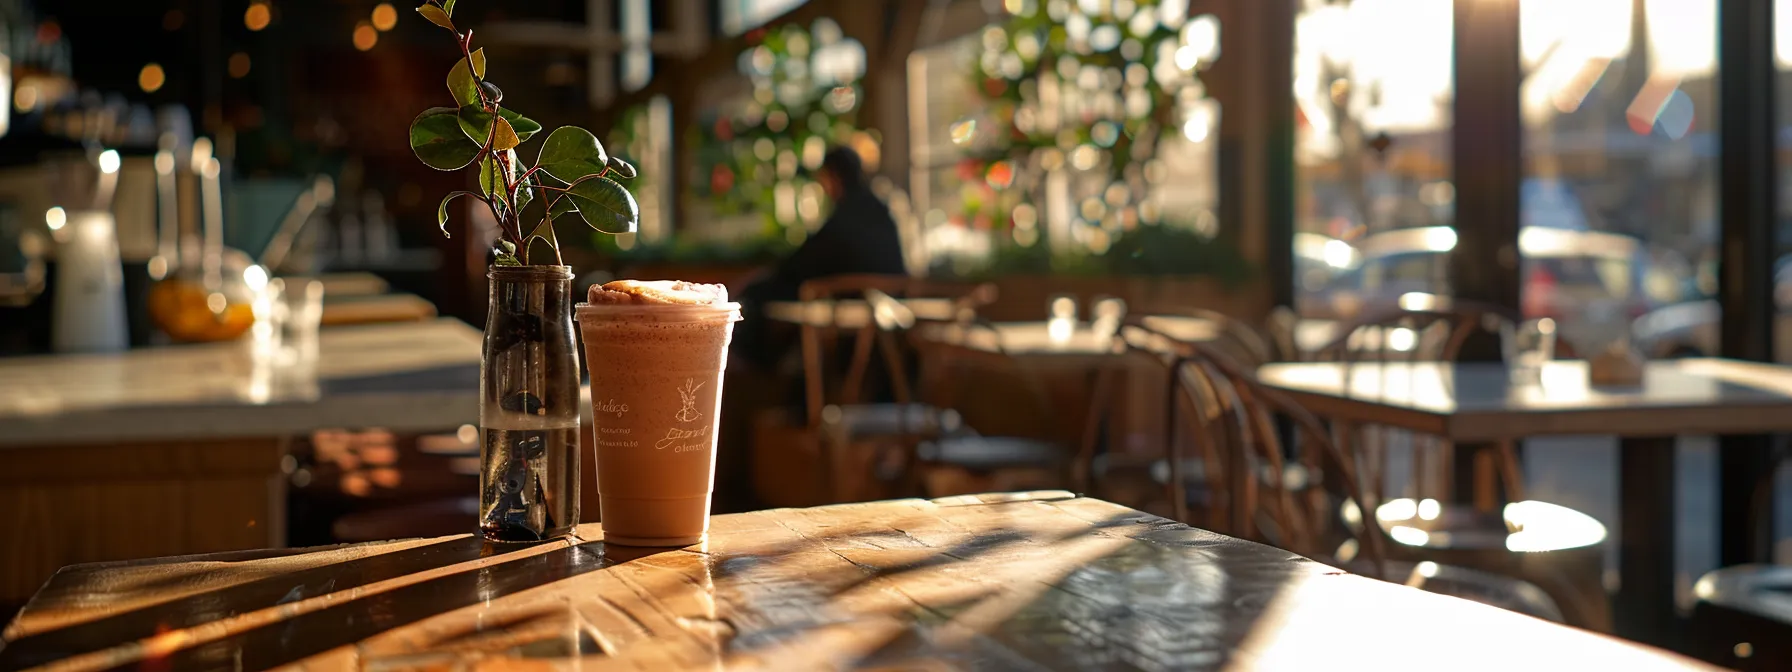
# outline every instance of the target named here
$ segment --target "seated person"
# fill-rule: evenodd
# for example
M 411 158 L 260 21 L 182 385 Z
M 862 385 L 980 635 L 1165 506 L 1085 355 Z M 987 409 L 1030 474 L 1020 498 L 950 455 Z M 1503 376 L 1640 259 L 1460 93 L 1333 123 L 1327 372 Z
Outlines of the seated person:
M 906 269 L 897 227 L 886 204 L 871 192 L 860 158 L 851 148 L 837 147 L 829 151 L 814 176 L 834 205 L 833 211 L 819 230 L 810 236 L 792 255 L 778 263 L 769 274 L 748 285 L 739 295 L 744 321 L 736 326 L 732 350 L 743 362 L 763 370 L 774 366 L 790 344 L 772 341 L 763 311 L 766 302 L 797 300 L 799 287 L 810 279 L 847 274 L 906 274 Z

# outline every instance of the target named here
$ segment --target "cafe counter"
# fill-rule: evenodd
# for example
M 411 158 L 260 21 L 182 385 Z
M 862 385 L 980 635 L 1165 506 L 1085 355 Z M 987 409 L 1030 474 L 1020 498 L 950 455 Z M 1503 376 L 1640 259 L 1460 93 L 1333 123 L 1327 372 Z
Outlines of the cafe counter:
M 381 428 L 397 432 L 442 430 L 477 421 L 481 332 L 455 319 L 323 329 L 314 347 L 260 348 L 253 340 L 137 350 L 124 353 L 0 359 L 0 511 L 0 604 L 21 602 L 58 568 L 73 563 L 283 546 L 286 481 L 281 464 L 291 440 L 322 428 Z

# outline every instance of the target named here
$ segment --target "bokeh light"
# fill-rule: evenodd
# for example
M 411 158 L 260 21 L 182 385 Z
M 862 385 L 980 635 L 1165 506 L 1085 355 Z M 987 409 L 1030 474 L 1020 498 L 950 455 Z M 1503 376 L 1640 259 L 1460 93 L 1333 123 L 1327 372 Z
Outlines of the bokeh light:
M 156 63 L 149 63 L 141 69 L 138 78 L 138 82 L 140 89 L 147 93 L 153 93 L 159 90 L 165 83 L 166 77 L 162 66 Z
M 265 2 L 253 2 L 246 10 L 244 16 L 244 23 L 246 28 L 251 31 L 259 31 L 264 29 L 271 23 L 271 7 Z
M 352 37 L 354 47 L 360 51 L 367 51 L 372 49 L 378 42 L 378 31 L 373 28 L 373 26 L 366 22 L 359 22 L 354 30 Z
M 375 29 L 383 32 L 391 30 L 396 24 L 398 15 L 394 7 L 388 3 L 381 3 L 373 9 L 371 16 L 371 23 Z
M 250 57 L 244 52 L 236 52 L 229 57 L 228 64 L 228 72 L 231 77 L 239 79 L 248 75 L 252 65 Z

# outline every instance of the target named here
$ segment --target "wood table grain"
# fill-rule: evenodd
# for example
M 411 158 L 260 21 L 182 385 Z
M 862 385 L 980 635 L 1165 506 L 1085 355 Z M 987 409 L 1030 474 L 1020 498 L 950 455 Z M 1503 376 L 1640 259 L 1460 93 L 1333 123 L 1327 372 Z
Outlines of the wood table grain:
M 1708 669 L 1690 659 L 1469 602 L 1344 573 L 1277 549 L 1213 534 L 1099 500 L 1053 491 L 774 510 L 717 517 L 708 542 L 683 549 L 650 551 L 605 545 L 599 524 L 581 526 L 578 540 L 496 548 L 462 536 L 303 550 L 235 553 L 68 567 L 58 574 L 5 631 L 0 668 L 44 665 L 54 669 L 464 669 L 712 670 L 717 669 L 1142 669 L 1159 670 Z

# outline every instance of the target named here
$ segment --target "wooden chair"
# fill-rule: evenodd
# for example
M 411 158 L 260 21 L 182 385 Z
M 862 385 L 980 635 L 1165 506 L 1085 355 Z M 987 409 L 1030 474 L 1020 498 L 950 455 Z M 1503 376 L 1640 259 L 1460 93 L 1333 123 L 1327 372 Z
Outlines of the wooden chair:
M 1263 331 L 1228 315 L 1199 308 L 1179 308 L 1126 316 L 1124 326 L 1170 339 L 1193 339 L 1250 369 L 1279 360 L 1281 353 Z M 1185 521 L 1191 506 L 1206 510 L 1206 526 L 1229 531 L 1236 525 L 1230 493 L 1239 487 L 1254 487 L 1246 482 L 1229 482 L 1225 474 L 1228 455 L 1206 452 L 1173 465 L 1168 453 L 1177 451 L 1177 443 L 1167 443 L 1167 454 L 1147 466 L 1147 477 L 1165 490 L 1173 516 Z M 1082 487 L 1092 487 L 1118 465 L 1118 461 L 1096 462 L 1094 453 L 1101 435 L 1095 434 L 1101 419 L 1108 418 L 1124 359 L 1117 358 L 1098 373 L 1088 424 L 1091 429 L 1083 438 L 1076 465 Z M 1259 483 L 1268 478 L 1282 478 L 1298 489 L 1314 486 L 1318 475 L 1299 464 L 1285 464 L 1277 474 L 1264 468 L 1253 473 Z M 1174 437 L 1182 425 L 1178 414 L 1186 405 L 1176 397 L 1177 381 L 1170 377 L 1163 415 L 1165 437 Z M 1136 351 L 1136 345 L 1121 339 L 1115 351 Z M 1210 407 L 1206 421 L 1214 421 L 1221 407 Z
M 1521 320 L 1516 310 L 1482 303 L 1434 298 L 1436 305 L 1419 310 L 1395 309 L 1371 314 L 1342 326 L 1333 340 L 1312 354 L 1315 360 L 1348 363 L 1458 362 L 1465 346 L 1475 337 L 1498 338 L 1502 330 Z M 1515 443 L 1507 440 L 1475 455 L 1475 490 L 1472 497 L 1481 512 L 1493 511 L 1500 497 L 1495 480 L 1503 487 L 1506 501 L 1523 501 L 1523 478 Z M 1450 445 L 1434 437 L 1413 436 L 1411 446 L 1412 478 L 1408 485 L 1410 497 L 1448 499 L 1448 483 L 1437 483 L 1427 489 L 1428 476 L 1452 470 Z M 1370 455 L 1370 468 L 1366 474 L 1373 499 L 1381 502 L 1389 458 L 1380 428 L 1340 425 L 1339 432 L 1349 434 L 1361 429 L 1368 437 L 1362 443 L 1363 450 Z
M 1149 480 L 1163 488 L 1173 517 L 1189 521 L 1189 508 L 1197 506 L 1205 510 L 1205 525 L 1217 530 L 1236 532 L 1231 492 L 1242 487 L 1248 490 L 1253 484 L 1227 479 L 1228 455 L 1205 451 L 1191 459 L 1180 457 L 1180 441 L 1175 440 L 1184 425 L 1179 416 L 1185 406 L 1178 393 L 1180 382 L 1173 376 L 1168 379 L 1163 411 L 1166 454 L 1145 466 Z M 1122 328 L 1152 333 L 1167 338 L 1190 337 L 1206 343 L 1208 347 L 1237 361 L 1249 362 L 1252 367 L 1275 360 L 1276 351 L 1259 331 L 1248 324 L 1224 314 L 1201 309 L 1181 309 L 1126 316 Z M 1088 489 L 1121 466 L 1116 459 L 1098 463 L 1095 454 L 1102 420 L 1111 415 L 1114 393 L 1126 361 L 1118 356 L 1098 372 L 1086 431 L 1076 461 L 1078 482 Z M 1193 405 L 1206 411 L 1200 422 L 1215 423 L 1218 413 L 1227 412 L 1225 397 L 1197 382 L 1199 393 L 1219 404 Z M 1310 482 L 1303 467 L 1286 464 L 1280 477 Z M 1117 340 L 1116 354 L 1139 350 L 1138 344 Z M 1276 478 L 1266 470 L 1255 474 L 1257 479 Z M 1184 320 L 1199 321 L 1192 325 Z
M 931 407 L 943 409 L 942 416 L 951 420 L 942 431 L 916 442 L 905 472 L 909 492 L 934 496 L 977 490 L 1009 490 L 1036 487 L 1059 487 L 1069 479 L 1067 472 L 1073 451 L 1049 437 L 1017 434 L 987 435 L 959 420 L 957 410 L 964 401 L 958 394 L 966 381 L 973 379 L 984 385 L 1005 381 L 1019 394 L 1003 399 L 1004 410 L 1030 406 L 1029 418 L 1044 419 L 1052 417 L 1052 408 L 1042 382 L 1028 372 L 1020 370 L 1001 345 L 1001 333 L 972 310 L 959 310 L 954 324 L 961 329 L 985 331 L 995 348 L 989 352 L 939 343 L 915 333 L 905 339 L 919 357 L 921 372 L 916 387 L 923 391 Z M 920 320 L 897 319 L 880 322 L 880 326 L 892 340 Z M 887 299 L 872 295 L 873 304 L 889 305 Z M 890 306 L 889 312 L 899 313 L 901 306 Z M 993 296 L 993 288 L 982 291 Z
M 1321 489 L 1308 489 L 1306 513 L 1314 520 L 1338 516 L 1357 536 L 1383 540 L 1390 560 L 1464 568 L 1514 578 L 1539 589 L 1549 596 L 1565 623 L 1598 631 L 1611 631 L 1611 614 L 1602 583 L 1605 528 L 1589 516 L 1560 506 L 1515 498 L 1516 490 L 1507 491 L 1511 503 L 1491 512 L 1454 507 L 1434 499 L 1411 498 L 1383 501 L 1374 460 L 1348 443 L 1348 434 L 1329 429 L 1324 437 L 1313 435 L 1320 427 L 1276 392 L 1257 384 L 1253 370 L 1241 366 L 1201 344 L 1175 343 L 1180 352 L 1199 357 L 1234 386 L 1251 392 L 1242 401 L 1252 413 L 1262 412 L 1263 407 L 1251 405 L 1258 398 L 1275 401 L 1268 407 L 1298 421 L 1307 441 L 1319 441 L 1326 446 L 1324 452 L 1303 451 L 1302 465 L 1313 471 L 1329 468 L 1341 472 L 1338 479 L 1324 479 L 1324 483 L 1342 485 L 1343 504 L 1336 511 L 1328 510 Z M 1259 421 L 1254 440 L 1279 441 L 1274 426 Z M 1266 499 L 1285 496 L 1276 482 L 1265 481 Z M 1245 492 L 1245 506 L 1254 507 L 1254 499 Z M 1279 453 L 1280 447 L 1259 452 Z
M 1273 308 L 1265 320 L 1264 332 L 1276 352 L 1278 361 L 1303 361 L 1307 355 L 1301 351 L 1296 334 L 1300 319 L 1297 313 L 1289 306 L 1278 306 Z
M 900 298 L 942 298 L 951 301 L 951 318 L 970 316 L 996 298 L 993 286 L 938 283 L 905 276 L 871 275 L 844 275 L 812 280 L 799 287 L 799 298 L 805 303 L 846 300 L 864 301 L 868 314 L 862 324 L 842 325 L 838 318 L 825 324 L 805 323 L 800 327 L 807 429 L 819 438 L 824 486 L 837 502 L 857 498 L 846 485 L 866 474 L 846 473 L 868 465 L 871 471 L 888 472 L 909 461 L 908 455 L 919 441 L 953 428 L 956 416 L 942 408 L 918 402 L 908 372 L 908 363 L 893 333 L 922 320 L 900 304 Z M 867 398 L 867 390 L 879 374 L 889 387 L 893 402 L 878 402 Z M 831 345 L 847 345 L 851 348 L 843 369 L 836 376 L 830 363 L 839 360 L 824 351 Z M 881 354 L 881 371 L 873 365 L 874 350 Z M 871 451 L 870 455 L 848 455 L 857 448 Z M 896 477 L 886 472 L 886 481 Z
M 1787 604 L 1786 595 L 1792 592 L 1792 567 L 1768 565 L 1739 565 L 1708 572 L 1695 583 L 1694 592 L 1697 599 L 1688 622 L 1691 635 L 1685 643 L 1687 651 L 1705 660 L 1725 667 L 1749 672 L 1792 669 L 1792 607 Z
M 1431 591 L 1479 601 L 1541 618 L 1570 623 L 1550 592 L 1530 581 L 1470 566 L 1402 556 L 1399 541 L 1380 526 L 1343 526 L 1334 513 L 1339 509 L 1322 489 L 1292 490 L 1282 479 L 1269 478 L 1256 490 L 1245 490 L 1239 505 L 1248 511 L 1263 509 L 1276 528 L 1264 529 L 1245 520 L 1245 531 L 1253 538 L 1313 557 L 1333 557 L 1342 565 L 1371 576 Z M 1197 441 L 1219 436 L 1199 419 L 1212 417 L 1233 425 L 1239 443 L 1231 447 L 1209 444 L 1203 448 L 1214 453 L 1230 453 L 1241 461 L 1233 471 L 1249 473 L 1256 464 L 1277 474 L 1286 454 L 1276 421 L 1285 420 L 1293 427 L 1294 459 L 1316 471 L 1326 464 L 1337 470 L 1345 504 L 1363 508 L 1366 494 L 1358 478 L 1359 462 L 1333 442 L 1329 428 L 1285 396 L 1258 383 L 1253 372 L 1206 344 L 1181 342 L 1137 329 L 1127 336 L 1130 346 L 1159 355 L 1171 366 L 1188 402 L 1199 404 L 1224 403 L 1212 412 L 1195 412 Z

